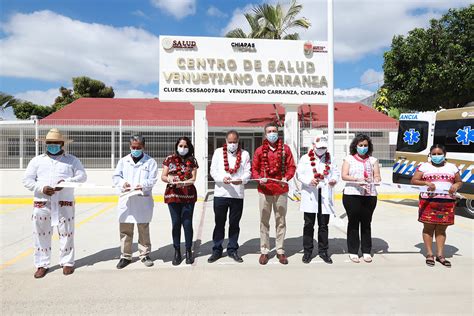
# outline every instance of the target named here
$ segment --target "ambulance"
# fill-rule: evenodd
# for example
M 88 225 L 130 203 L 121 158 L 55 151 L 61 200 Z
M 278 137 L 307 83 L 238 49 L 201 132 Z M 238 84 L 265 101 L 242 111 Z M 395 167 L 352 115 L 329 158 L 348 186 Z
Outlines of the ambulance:
M 393 183 L 408 184 L 419 165 L 424 162 L 428 161 L 429 149 L 434 144 L 441 144 L 445 146 L 447 151 L 447 161 L 454 164 L 459 168 L 463 185 L 459 193 L 467 198 L 459 200 L 458 207 L 467 217 L 474 218 L 474 112 L 474 106 L 444 110 L 436 112 L 404 113 L 400 115 L 396 149 L 393 168 Z

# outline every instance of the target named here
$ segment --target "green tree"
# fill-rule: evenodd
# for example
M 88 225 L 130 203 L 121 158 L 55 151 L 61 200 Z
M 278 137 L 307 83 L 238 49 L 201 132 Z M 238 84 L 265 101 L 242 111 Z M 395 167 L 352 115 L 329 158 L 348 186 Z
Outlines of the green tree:
M 392 107 L 414 111 L 420 111 L 437 110 L 441 108 L 454 108 L 463 106 L 473 99 L 474 87 L 474 4 L 468 7 L 456 10 L 452 9 L 438 20 L 432 19 L 428 29 L 417 28 L 409 32 L 408 36 L 395 36 L 392 41 L 391 50 L 384 54 L 384 88 L 388 88 L 388 97 Z
M 60 95 L 55 100 L 53 107 L 56 110 L 58 110 L 65 106 L 82 97 L 99 98 L 112 98 L 115 96 L 114 91 L 112 87 L 108 87 L 101 81 L 89 78 L 89 77 L 82 76 L 72 78 L 73 86 L 73 90 L 62 87 L 59 89 Z
M 303 7 L 301 4 L 297 4 L 295 0 L 293 0 L 285 13 L 280 3 L 274 5 L 266 4 L 258 5 L 253 8 L 253 13 L 246 13 L 245 17 L 250 26 L 251 30 L 249 34 L 245 34 L 243 30 L 239 28 L 233 30 L 227 33 L 225 37 L 242 38 L 257 38 L 274 39 L 299 40 L 299 34 L 295 32 L 291 33 L 293 29 L 298 28 L 308 29 L 312 24 L 305 18 L 297 18 Z
M 12 107 L 14 111 L 15 116 L 19 119 L 29 119 L 33 114 L 41 118 L 45 117 L 54 112 L 54 110 L 52 107 L 48 106 L 37 105 L 31 102 L 17 99 L 12 96 L 2 92 L 0 92 L 0 103 L 2 106 L 5 105 L 5 107 Z M 5 103 L 8 102 L 8 104 Z

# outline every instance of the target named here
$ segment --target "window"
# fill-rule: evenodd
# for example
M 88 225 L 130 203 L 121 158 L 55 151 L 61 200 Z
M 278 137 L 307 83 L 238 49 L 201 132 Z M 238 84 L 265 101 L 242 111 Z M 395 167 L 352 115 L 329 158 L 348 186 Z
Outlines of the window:
M 457 120 L 437 121 L 435 126 L 434 141 L 435 144 L 443 144 L 446 148 L 447 152 L 457 152 L 474 153 L 474 140 L 472 140 L 472 132 L 468 133 L 474 128 L 474 119 L 460 119 L 462 120 Z
M 398 133 L 397 144 L 397 151 L 408 152 L 420 152 L 427 148 L 428 132 L 428 122 L 420 121 L 400 121 Z

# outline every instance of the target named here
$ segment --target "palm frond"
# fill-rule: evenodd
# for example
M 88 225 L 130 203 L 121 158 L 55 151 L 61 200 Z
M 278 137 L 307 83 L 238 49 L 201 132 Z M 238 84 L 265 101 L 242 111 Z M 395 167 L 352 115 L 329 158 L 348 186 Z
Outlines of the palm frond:
M 225 36 L 225 37 L 232 38 L 247 38 L 247 36 L 241 28 L 236 28 L 236 29 L 229 31 Z

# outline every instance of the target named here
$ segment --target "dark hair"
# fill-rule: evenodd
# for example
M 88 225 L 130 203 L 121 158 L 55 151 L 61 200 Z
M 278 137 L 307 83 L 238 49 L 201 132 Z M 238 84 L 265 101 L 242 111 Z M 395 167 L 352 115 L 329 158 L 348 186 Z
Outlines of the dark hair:
M 442 150 L 444 155 L 446 155 L 446 149 L 444 145 L 438 144 L 434 144 L 434 145 L 430 147 L 430 151 L 429 151 L 431 155 L 431 151 L 434 149 L 438 148 Z
M 277 132 L 279 128 L 277 124 L 273 122 L 269 122 L 271 123 L 266 124 L 264 128 L 264 133 L 266 133 L 266 129 L 269 127 L 275 127 L 277 130 Z
M 143 136 L 136 134 L 137 135 L 132 135 L 130 138 L 130 143 L 132 143 L 134 141 L 140 142 L 144 147 L 145 145 L 145 138 Z
M 363 142 L 361 141 L 367 140 L 368 144 L 368 150 L 367 155 L 372 155 L 373 150 L 373 146 L 372 141 L 370 137 L 364 134 L 357 134 L 353 139 L 350 145 L 350 153 L 351 155 L 355 155 L 357 152 L 357 147 L 358 143 Z
M 228 136 L 232 134 L 237 135 L 235 136 L 239 139 L 240 138 L 239 133 L 235 130 L 229 130 L 226 134 L 226 140 Z
M 185 141 L 187 145 L 189 150 L 187 154 L 183 157 L 185 159 L 183 160 L 188 160 L 189 158 L 194 157 L 194 147 L 191 142 L 191 141 L 188 137 L 184 136 L 178 139 L 175 145 L 175 151 L 176 155 L 180 156 L 177 150 L 177 148 L 180 142 L 183 140 Z

